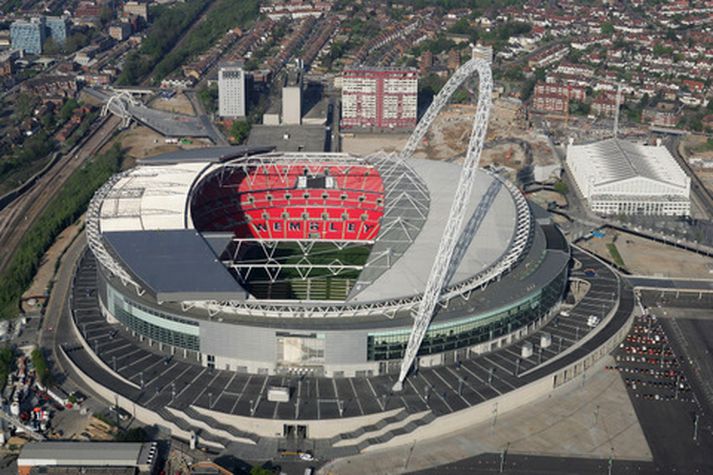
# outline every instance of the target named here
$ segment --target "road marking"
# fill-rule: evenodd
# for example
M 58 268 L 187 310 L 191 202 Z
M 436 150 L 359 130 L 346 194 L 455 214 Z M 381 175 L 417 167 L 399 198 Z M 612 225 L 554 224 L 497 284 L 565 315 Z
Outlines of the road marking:
M 177 401 L 183 393 L 197 381 L 207 370 L 207 368 L 203 368 L 189 383 L 184 385 L 180 392 L 174 397 L 174 401 Z
M 353 378 L 348 378 L 349 382 L 354 395 L 354 397 L 357 403 L 357 405 L 360 411 L 361 415 L 365 414 L 359 398 L 357 392 L 353 383 Z
M 244 384 L 239 396 L 238 397 L 233 405 L 231 409 L 231 414 L 235 414 L 235 410 L 237 406 L 238 403 L 242 397 L 250 382 L 253 376 L 254 375 L 250 374 Z
M 214 406 L 215 406 L 223 395 L 223 394 L 227 394 L 227 389 L 233 381 L 237 375 L 237 372 L 232 372 L 232 374 L 216 399 L 216 400 L 213 405 Z

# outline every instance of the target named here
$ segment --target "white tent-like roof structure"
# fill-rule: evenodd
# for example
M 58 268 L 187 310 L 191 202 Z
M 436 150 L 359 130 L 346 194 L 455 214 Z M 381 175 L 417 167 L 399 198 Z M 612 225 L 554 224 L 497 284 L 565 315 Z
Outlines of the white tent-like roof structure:
M 567 152 L 567 163 L 583 196 L 588 199 L 600 194 L 647 195 L 675 195 L 688 197 L 690 190 L 690 179 L 665 147 L 642 145 L 619 139 L 613 138 L 590 144 L 569 146 Z

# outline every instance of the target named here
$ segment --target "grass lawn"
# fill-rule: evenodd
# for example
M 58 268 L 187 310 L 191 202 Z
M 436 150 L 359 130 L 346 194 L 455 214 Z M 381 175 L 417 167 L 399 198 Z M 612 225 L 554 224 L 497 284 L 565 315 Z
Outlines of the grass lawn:
M 611 244 L 607 244 L 607 248 L 611 256 L 614 263 L 618 266 L 624 269 L 625 265 L 625 264 L 623 259 L 616 246 L 614 243 L 609 243 Z

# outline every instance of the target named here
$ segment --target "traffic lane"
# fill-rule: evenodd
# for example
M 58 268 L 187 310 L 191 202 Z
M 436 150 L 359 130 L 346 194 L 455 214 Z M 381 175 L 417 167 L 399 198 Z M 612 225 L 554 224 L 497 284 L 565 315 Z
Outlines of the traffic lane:
M 681 319 L 663 319 L 662 324 L 668 333 L 672 335 L 671 342 L 672 346 L 678 353 L 684 355 L 681 359 L 681 368 L 690 375 L 690 382 L 695 392 L 702 411 L 713 418 L 713 389 L 711 382 L 713 375 L 713 363 L 711 359 L 711 350 L 713 346 L 713 321 L 698 319 L 693 320 Z
M 553 474 L 570 475 L 574 474 L 585 475 L 599 475 L 608 473 L 611 464 L 611 473 L 646 474 L 655 472 L 655 465 L 650 462 L 602 459 L 527 455 L 503 453 L 491 453 L 480 455 L 449 464 L 412 472 L 406 472 L 414 475 L 438 475 L 451 473 L 456 474 L 471 475 L 493 473 L 546 475 Z
M 637 276 L 635 277 L 625 277 L 633 287 L 646 287 L 672 289 L 676 289 L 683 290 L 687 289 L 694 290 L 713 290 L 713 280 L 681 279 L 670 279 L 650 277 L 643 277 Z

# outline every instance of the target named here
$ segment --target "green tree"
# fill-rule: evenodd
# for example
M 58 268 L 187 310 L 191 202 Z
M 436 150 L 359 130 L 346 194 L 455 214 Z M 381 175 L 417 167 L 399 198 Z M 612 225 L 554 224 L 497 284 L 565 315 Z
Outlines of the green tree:
M 64 45 L 62 49 L 65 54 L 69 54 L 74 52 L 86 46 L 90 43 L 92 35 L 89 33 L 94 30 L 89 30 L 88 32 L 78 31 L 68 36 L 65 41 Z
M 584 102 L 576 101 L 571 101 L 569 105 L 569 113 L 577 115 L 589 115 L 591 108 L 590 104 Z
M 61 122 L 65 122 L 71 118 L 74 112 L 80 105 L 78 101 L 72 98 L 65 102 L 61 108 L 59 112 L 59 117 Z
M 203 106 L 207 112 L 211 113 L 217 111 L 218 91 L 218 86 L 214 84 L 210 86 L 205 86 L 198 91 L 197 95 Z
M 8 375 L 14 370 L 15 364 L 15 353 L 12 347 L 7 346 L 0 349 L 0 389 L 3 389 L 8 379 Z
M 31 282 L 44 254 L 62 230 L 75 221 L 85 210 L 95 191 L 114 173 L 119 170 L 123 156 L 120 145 L 115 144 L 107 153 L 100 155 L 72 174 L 65 183 L 60 191 L 50 202 L 37 219 L 24 234 L 23 240 L 13 254 L 6 268 L 0 275 L 0 318 L 15 318 L 19 311 L 19 298 Z M 45 135 L 44 142 L 49 142 Z
M 249 134 L 251 129 L 251 125 L 246 121 L 241 121 L 235 120 L 232 124 L 230 131 L 230 135 L 235 143 L 241 143 L 247 138 Z
M 610 22 L 604 22 L 601 26 L 600 31 L 601 29 L 601 33 L 608 36 L 612 36 L 614 33 L 614 27 L 612 23 Z
M 670 56 L 674 50 L 670 47 L 668 47 L 661 43 L 657 43 L 654 47 L 653 50 L 653 54 L 657 57 L 666 56 Z
M 46 386 L 51 383 L 51 374 L 48 367 L 44 354 L 41 349 L 37 348 L 32 351 L 31 356 L 31 361 L 35 371 L 35 373 L 41 385 Z
M 30 95 L 25 93 L 20 93 L 16 98 L 15 105 L 15 109 L 14 113 L 17 120 L 22 121 L 31 116 L 38 101 L 36 97 Z
M 274 475 L 275 472 L 266 468 L 258 466 L 253 466 L 250 471 L 250 475 Z
M 526 81 L 523 84 L 520 91 L 522 101 L 527 101 L 531 97 L 535 87 L 536 82 L 536 78 L 531 78 Z
M 565 195 L 569 192 L 568 187 L 566 182 L 562 180 L 560 180 L 555 183 L 553 187 L 554 191 L 560 194 Z
M 105 7 L 104 6 L 101 10 L 100 15 L 100 21 L 103 27 L 107 25 L 113 20 L 114 16 L 114 12 L 111 8 Z
M 464 103 L 468 102 L 469 98 L 469 96 L 468 91 L 461 87 L 456 90 L 453 94 L 451 98 L 451 102 L 454 103 Z
M 57 55 L 61 53 L 61 46 L 55 42 L 53 38 L 47 38 L 44 43 L 43 48 L 43 54 L 50 56 Z

